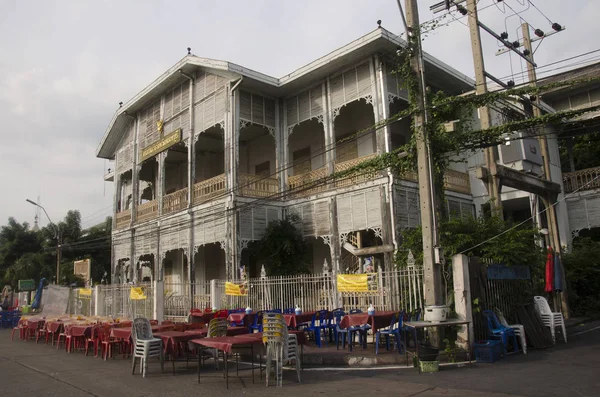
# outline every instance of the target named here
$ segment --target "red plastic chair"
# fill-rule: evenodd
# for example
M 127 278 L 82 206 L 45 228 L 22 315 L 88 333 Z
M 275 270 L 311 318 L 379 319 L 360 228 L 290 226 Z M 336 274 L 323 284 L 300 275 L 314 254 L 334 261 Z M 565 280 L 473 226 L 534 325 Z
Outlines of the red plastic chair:
M 229 314 L 228 310 L 218 310 L 216 313 L 214 318 L 227 318 Z
M 85 338 L 85 346 L 84 344 L 85 356 L 89 355 L 88 354 L 88 350 L 90 345 L 92 345 L 94 350 L 94 356 L 97 357 L 98 353 L 98 344 L 99 340 L 98 335 L 98 330 L 100 326 L 94 326 L 91 331 L 91 335 L 90 336 Z

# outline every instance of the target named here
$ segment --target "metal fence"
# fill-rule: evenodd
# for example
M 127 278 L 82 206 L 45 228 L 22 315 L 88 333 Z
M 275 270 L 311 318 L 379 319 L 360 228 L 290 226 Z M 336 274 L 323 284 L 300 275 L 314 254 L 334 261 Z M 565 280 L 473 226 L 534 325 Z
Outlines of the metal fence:
M 232 281 L 232 283 L 242 286 L 243 295 L 226 295 L 226 281 L 218 280 L 216 284 L 216 295 L 221 297 L 219 307 L 228 309 L 250 307 L 255 310 L 261 310 L 275 308 L 293 308 L 299 306 L 306 311 L 324 309 L 331 310 L 338 307 L 351 308 L 360 308 L 364 310 L 371 304 L 378 310 L 412 310 L 423 306 L 423 269 L 408 269 L 374 273 L 367 276 L 367 290 L 360 292 L 340 292 L 337 288 L 337 279 L 330 274 L 308 275 L 279 276 L 249 279 L 245 282 L 239 281 Z
M 193 284 L 187 283 L 164 283 L 164 318 L 170 320 L 181 320 L 186 319 L 191 309 L 195 308 L 200 309 L 211 308 L 210 295 L 210 282 Z
M 140 317 L 153 318 L 154 314 L 154 288 L 152 283 L 142 283 L 134 286 L 128 285 L 104 285 L 99 287 L 99 299 L 102 299 L 97 315 L 110 316 L 122 318 L 135 318 Z M 132 294 L 132 288 L 141 288 L 141 294 L 138 294 L 136 289 Z
M 93 316 L 95 313 L 95 295 L 91 289 L 76 288 L 72 288 L 69 292 L 68 310 L 67 311 L 68 314 L 78 316 Z

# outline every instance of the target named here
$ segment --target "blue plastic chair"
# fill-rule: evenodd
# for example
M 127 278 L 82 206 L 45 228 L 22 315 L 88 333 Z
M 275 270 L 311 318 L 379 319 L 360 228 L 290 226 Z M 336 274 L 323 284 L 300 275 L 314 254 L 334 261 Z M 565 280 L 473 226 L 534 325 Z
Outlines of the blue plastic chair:
M 394 337 L 397 349 L 399 353 L 403 353 L 402 352 L 401 346 L 405 346 L 401 335 L 403 331 L 403 325 L 404 311 L 394 314 L 391 320 L 390 327 L 386 329 L 376 331 L 375 352 L 376 356 L 378 353 L 380 341 L 381 336 L 384 336 L 386 341 L 386 350 L 389 351 L 390 349 L 390 337 Z
M 358 326 L 353 326 L 356 330 L 360 331 L 359 336 L 359 341 L 363 346 L 363 348 L 366 348 L 367 342 L 367 332 L 371 329 L 371 325 L 367 324 L 365 324 Z M 349 314 L 363 313 L 364 312 L 360 309 L 356 309 L 356 308 L 350 310 Z
M 248 326 L 250 334 L 251 333 L 258 332 L 262 332 L 263 329 L 262 324 L 263 315 L 264 311 L 258 311 L 254 317 L 253 322 Z
M 330 341 L 333 339 L 337 346 L 338 340 L 338 332 L 337 330 L 342 318 L 345 316 L 345 312 L 341 309 L 335 309 L 332 313 L 331 317 L 328 322 L 328 327 L 327 325 Z
M 321 341 L 323 335 L 324 337 L 327 329 L 327 319 L 329 312 L 326 310 L 321 310 L 314 313 L 310 324 L 305 330 L 313 333 L 317 347 L 321 348 Z M 326 345 L 328 344 L 326 336 L 325 341 Z
M 499 339 L 502 341 L 504 349 L 504 354 L 507 354 L 507 348 L 510 336 L 513 340 L 514 352 L 519 352 L 516 335 L 514 329 L 506 327 L 502 325 L 494 312 L 490 310 L 484 310 L 483 313 L 484 316 L 487 320 L 488 330 L 488 334 L 491 339 Z

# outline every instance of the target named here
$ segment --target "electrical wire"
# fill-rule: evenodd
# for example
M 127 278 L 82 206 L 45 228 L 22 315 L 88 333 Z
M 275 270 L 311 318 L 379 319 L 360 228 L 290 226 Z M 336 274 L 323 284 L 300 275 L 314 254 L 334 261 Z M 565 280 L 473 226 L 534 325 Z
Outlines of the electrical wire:
M 590 181 L 586 183 L 567 195 L 566 195 L 560 200 L 558 200 L 549 206 L 538 212 L 527 219 L 500 233 L 486 240 L 460 252 L 459 255 L 466 253 L 491 241 L 505 234 L 514 229 L 519 227 L 528 222 L 534 218 L 542 214 L 551 208 L 564 201 L 585 187 L 591 184 L 600 178 L 600 174 Z
M 551 24 L 553 24 L 553 21 L 548 18 L 533 2 L 532 0 L 529 0 L 529 4 L 531 4 L 546 20 Z

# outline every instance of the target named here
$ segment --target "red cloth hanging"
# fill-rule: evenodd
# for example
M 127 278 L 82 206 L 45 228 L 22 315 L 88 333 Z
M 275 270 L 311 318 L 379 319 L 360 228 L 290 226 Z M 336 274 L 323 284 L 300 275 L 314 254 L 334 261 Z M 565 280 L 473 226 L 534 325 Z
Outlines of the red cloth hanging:
M 554 271 L 554 257 L 553 252 L 551 247 L 548 247 L 546 266 L 545 275 L 545 287 L 544 289 L 546 293 L 550 293 L 553 291 Z

